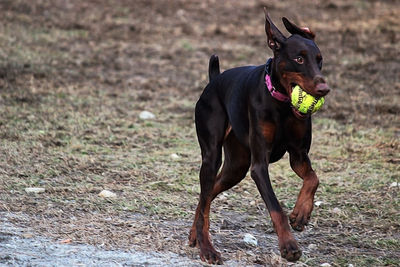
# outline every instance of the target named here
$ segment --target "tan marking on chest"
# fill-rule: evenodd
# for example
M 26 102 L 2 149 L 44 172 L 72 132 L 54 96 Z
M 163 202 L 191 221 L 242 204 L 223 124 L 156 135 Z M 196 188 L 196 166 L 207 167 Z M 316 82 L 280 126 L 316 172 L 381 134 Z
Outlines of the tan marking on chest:
M 272 143 L 274 140 L 276 128 L 275 124 L 271 122 L 261 122 L 260 125 L 261 130 L 263 135 L 265 138 L 267 142 Z

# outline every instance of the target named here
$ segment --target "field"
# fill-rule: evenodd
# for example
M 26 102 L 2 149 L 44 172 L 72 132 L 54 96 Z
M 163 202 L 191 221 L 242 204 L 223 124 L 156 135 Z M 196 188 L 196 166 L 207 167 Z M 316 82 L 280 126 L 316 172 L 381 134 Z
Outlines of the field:
M 267 7 L 275 23 L 282 29 L 281 17 L 285 16 L 301 26 L 307 26 L 317 33 L 316 41 L 324 56 L 323 72 L 332 89 L 323 108 L 313 118 L 313 140 L 310 156 L 321 183 L 315 198 L 321 204 L 314 208 L 310 225 L 303 233 L 294 233 L 303 251 L 298 266 L 318 266 L 323 263 L 339 266 L 400 266 L 400 74 L 399 52 L 400 48 L 400 2 L 396 0 L 377 1 L 313 0 L 292 1 L 264 0 L 254 1 L 178 0 L 48 1 L 1 0 L 0 8 L 0 215 L 9 217 L 14 224 L 29 229 L 30 235 L 47 237 L 57 242 L 64 240 L 78 244 L 90 244 L 111 249 L 166 252 L 173 252 L 199 263 L 199 250 L 187 247 L 187 237 L 198 201 L 199 187 L 198 175 L 201 159 L 194 126 L 194 106 L 208 80 L 208 60 L 210 55 L 218 53 L 222 69 L 243 65 L 262 65 L 272 54 L 265 42 L 263 5 Z M 221 195 L 213 202 L 211 216 L 211 232 L 214 244 L 226 261 L 232 260 L 245 265 L 285 266 L 290 264 L 279 257 L 276 237 L 268 213 L 252 179 L 248 176 L 241 184 Z M 286 156 L 269 168 L 273 186 L 279 200 L 287 212 L 292 210 L 302 182 L 291 170 Z M 245 233 L 250 233 L 258 239 L 258 247 L 252 247 L 242 242 Z M 105 199 L 97 196 L 104 189 L 117 193 L 117 198 Z M 145 109 L 156 115 L 154 120 L 140 120 L 139 115 Z M 26 187 L 44 187 L 46 191 L 40 194 L 25 193 Z

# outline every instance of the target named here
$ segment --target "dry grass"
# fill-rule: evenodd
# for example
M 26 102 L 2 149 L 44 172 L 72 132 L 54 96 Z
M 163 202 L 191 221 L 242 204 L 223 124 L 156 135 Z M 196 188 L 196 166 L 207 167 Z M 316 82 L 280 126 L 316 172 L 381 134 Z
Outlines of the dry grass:
M 198 252 L 186 246 L 186 239 L 199 193 L 198 174 L 200 159 L 193 122 L 193 106 L 206 81 L 208 55 L 218 52 L 223 68 L 252 63 L 261 65 L 267 56 L 264 46 L 261 1 L 219 3 L 187 2 L 125 1 L 68 5 L 61 0 L 50 4 L 25 1 L 3 1 L 0 5 L 0 117 L 0 210 L 29 216 L 14 217 L 15 222 L 30 227 L 35 232 L 58 240 L 71 238 L 73 242 L 143 250 L 172 251 L 197 260 Z M 399 22 L 392 19 L 400 11 L 395 1 L 327 1 L 309 1 L 293 9 L 296 4 L 270 0 L 267 4 L 274 18 L 284 15 L 316 30 L 318 42 L 325 56 L 324 70 L 334 90 L 327 98 L 327 104 L 315 119 L 311 157 L 322 182 L 315 199 L 323 203 L 313 211 L 312 224 L 304 233 L 296 234 L 304 252 L 300 265 L 317 266 L 325 261 L 338 266 L 368 266 L 400 266 L 400 218 L 399 187 L 389 187 L 394 182 L 399 182 L 399 78 L 396 72 L 400 67 L 395 54 L 399 49 Z M 216 244 L 225 257 L 243 261 L 247 264 L 286 265 L 278 256 L 277 242 L 264 206 L 252 180 L 248 177 L 237 187 L 219 196 L 213 205 L 211 230 Z M 285 158 L 271 167 L 271 175 L 278 198 L 289 212 L 293 207 L 301 182 L 290 169 Z M 247 247 L 241 240 L 246 231 L 257 237 L 260 245 L 256 248 Z M 106 200 L 97 197 L 102 188 L 117 192 L 118 199 Z M 157 114 L 154 121 L 142 121 L 137 116 L 145 108 Z M 35 195 L 24 193 L 24 187 L 44 186 L 47 193 Z M 181 158 L 174 160 L 169 156 L 176 152 Z

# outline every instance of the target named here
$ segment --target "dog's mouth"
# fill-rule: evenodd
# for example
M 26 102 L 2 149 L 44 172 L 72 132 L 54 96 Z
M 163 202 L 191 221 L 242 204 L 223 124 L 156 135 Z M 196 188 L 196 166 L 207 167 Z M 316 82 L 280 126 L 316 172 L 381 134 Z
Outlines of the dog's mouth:
M 289 97 L 291 97 L 294 87 L 298 84 L 295 83 L 290 83 L 288 87 L 290 88 L 287 89 Z
M 301 120 L 305 120 L 310 117 L 310 114 L 306 114 L 302 113 L 295 108 L 292 104 L 293 103 L 290 103 L 292 110 L 292 111 L 296 118 L 300 119 Z M 294 83 L 291 83 L 290 86 L 289 91 L 289 95 L 288 93 L 290 100 L 292 96 L 292 93 L 294 89 L 298 84 Z
M 296 118 L 301 119 L 299 120 L 304 120 L 310 117 L 310 114 L 304 114 L 300 112 L 294 107 L 292 105 L 291 109 L 292 107 L 292 111 Z

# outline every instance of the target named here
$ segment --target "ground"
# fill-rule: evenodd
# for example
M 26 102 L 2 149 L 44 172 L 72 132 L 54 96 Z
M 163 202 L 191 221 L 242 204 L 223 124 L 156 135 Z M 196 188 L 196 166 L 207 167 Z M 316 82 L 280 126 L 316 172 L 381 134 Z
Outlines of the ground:
M 310 156 L 321 183 L 315 198 L 319 205 L 315 206 L 310 225 L 305 232 L 295 234 L 304 253 L 297 265 L 312 266 L 328 263 L 334 266 L 400 266 L 400 259 L 400 167 L 399 147 L 400 79 L 399 73 L 400 29 L 400 5 L 398 0 L 376 1 L 313 0 L 291 1 L 218 1 L 214 0 L 138 1 L 42 1 L 2 0 L 0 7 L 0 213 L 14 224 L 26 229 L 28 236 L 41 236 L 58 242 L 67 240 L 73 244 L 88 244 L 113 249 L 175 253 L 199 263 L 198 249 L 187 247 L 187 236 L 198 200 L 200 155 L 194 127 L 194 105 L 208 80 L 207 71 L 209 55 L 218 54 L 222 69 L 243 65 L 262 65 L 271 55 L 265 38 L 263 6 L 267 7 L 272 19 L 283 29 L 280 17 L 285 16 L 301 26 L 307 26 L 317 33 L 316 39 L 324 58 L 323 72 L 332 88 L 324 106 L 313 118 L 313 140 Z M 276 238 L 268 214 L 251 178 L 247 177 L 241 184 L 220 196 L 212 203 L 211 232 L 214 244 L 226 260 L 233 260 L 245 265 L 268 265 L 285 266 L 289 264 L 279 257 Z M 277 198 L 288 213 L 293 207 L 302 181 L 289 169 L 288 158 L 284 158 L 269 168 Z M 258 239 L 258 246 L 253 248 L 242 241 L 245 233 L 250 233 Z M 97 196 L 103 188 L 117 193 L 116 199 L 105 199 Z M 157 117 L 153 120 L 140 120 L 139 113 L 144 110 L 152 111 Z M 25 193 L 26 187 L 44 187 L 46 191 L 40 194 Z M 174 152 L 179 158 L 170 158 Z

